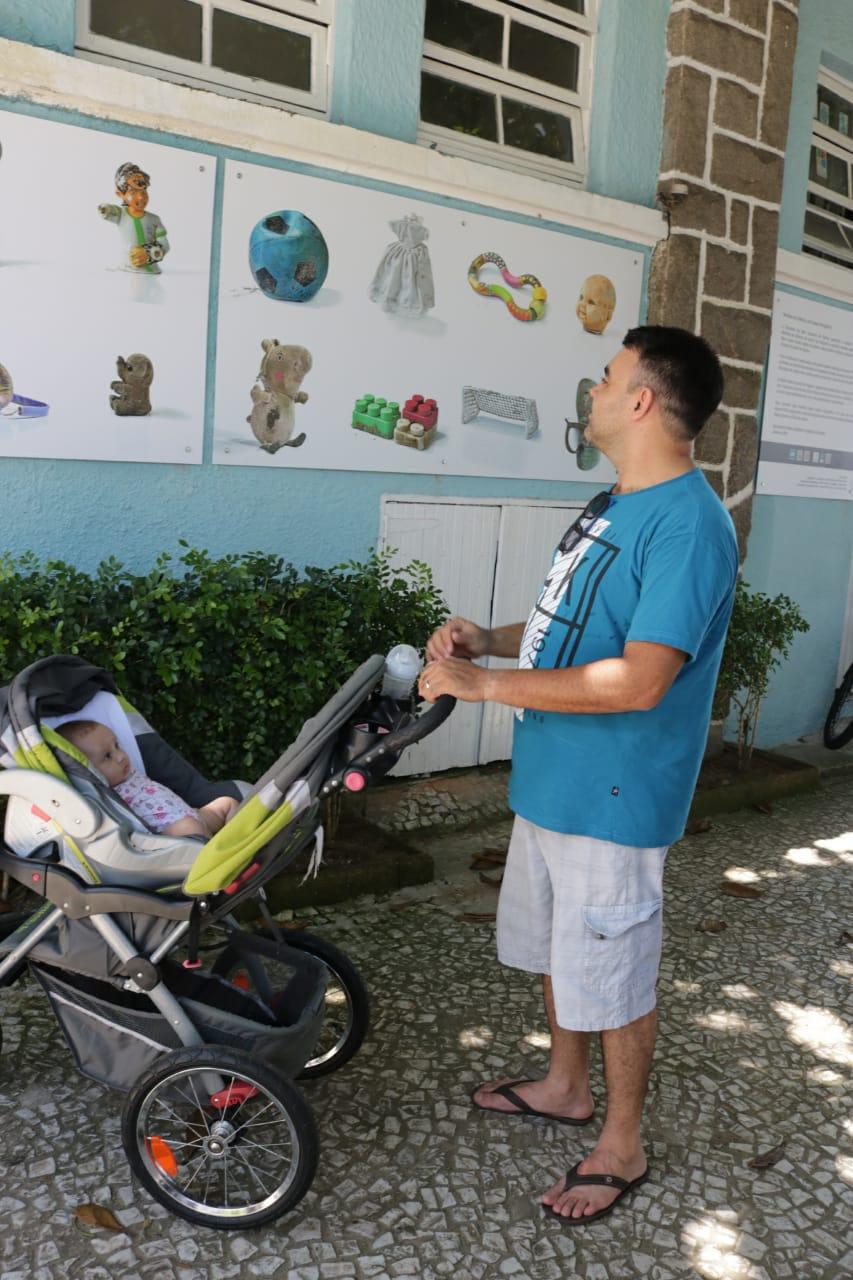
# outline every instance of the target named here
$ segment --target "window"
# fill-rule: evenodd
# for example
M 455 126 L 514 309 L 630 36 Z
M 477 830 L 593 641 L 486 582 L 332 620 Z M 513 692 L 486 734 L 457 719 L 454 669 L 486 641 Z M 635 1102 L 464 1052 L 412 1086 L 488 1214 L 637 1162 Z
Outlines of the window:
M 816 114 L 813 122 L 811 143 L 803 249 L 807 252 L 853 269 L 853 85 L 822 69 L 818 81 Z
M 422 72 L 419 141 L 452 153 L 580 186 L 584 179 L 595 0 L 426 0 L 425 42 Z
M 273 102 L 314 114 L 326 114 L 328 97 L 328 52 L 333 0 L 77 0 L 77 49 L 84 56 L 186 84 L 265 103 Z

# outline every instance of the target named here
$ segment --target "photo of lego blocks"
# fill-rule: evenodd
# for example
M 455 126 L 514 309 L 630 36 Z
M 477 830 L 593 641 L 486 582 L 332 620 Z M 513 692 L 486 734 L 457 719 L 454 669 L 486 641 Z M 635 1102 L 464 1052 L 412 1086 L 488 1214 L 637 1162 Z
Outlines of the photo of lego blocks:
M 398 420 L 394 433 L 394 439 L 396 443 L 421 450 L 427 449 L 435 437 L 438 418 L 438 405 L 434 399 L 427 399 L 418 394 L 411 397 L 405 402 L 402 415 Z
M 389 440 L 393 439 L 396 426 L 400 416 L 400 407 L 398 402 L 374 397 L 371 393 L 356 399 L 353 410 L 351 424 L 356 429 Z

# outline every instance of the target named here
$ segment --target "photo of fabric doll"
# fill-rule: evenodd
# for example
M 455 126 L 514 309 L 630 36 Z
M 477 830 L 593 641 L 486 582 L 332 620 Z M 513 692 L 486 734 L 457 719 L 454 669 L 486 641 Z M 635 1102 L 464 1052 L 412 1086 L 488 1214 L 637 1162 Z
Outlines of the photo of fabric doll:
M 151 274 L 161 274 L 160 264 L 170 250 L 166 229 L 158 215 L 147 211 L 150 177 L 133 162 L 121 164 L 115 175 L 116 194 L 122 201 L 121 205 L 103 204 L 98 206 L 101 217 L 116 224 L 125 248 L 125 253 L 121 265 L 123 269 Z
M 405 317 L 419 317 L 435 306 L 434 284 L 430 259 L 426 242 L 430 234 L 419 214 L 412 213 L 389 224 L 397 237 L 396 241 L 388 245 L 377 269 L 369 290 L 369 297 L 386 311 Z
M 111 729 L 95 721 L 79 720 L 62 723 L 56 731 L 83 752 L 90 764 L 116 792 L 129 808 L 155 833 L 171 836 L 201 836 L 207 839 L 219 831 L 237 809 L 237 801 L 231 797 L 218 797 L 198 810 L 193 809 L 173 791 L 136 770 Z

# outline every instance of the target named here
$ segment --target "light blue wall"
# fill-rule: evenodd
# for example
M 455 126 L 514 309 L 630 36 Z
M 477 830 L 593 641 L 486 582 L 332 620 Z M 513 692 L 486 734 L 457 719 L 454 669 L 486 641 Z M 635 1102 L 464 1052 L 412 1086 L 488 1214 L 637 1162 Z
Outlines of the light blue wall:
M 336 6 L 333 43 L 331 120 L 367 131 L 408 141 L 415 141 L 419 119 L 420 75 L 426 0 L 345 0 Z
M 662 112 L 666 65 L 665 35 L 671 0 L 602 0 L 596 44 L 588 164 L 587 190 L 652 207 L 657 181 L 662 134 Z
M 75 15 L 75 0 L 0 0 L 0 37 L 24 42 L 53 49 L 65 53 L 71 53 L 74 47 Z
M 758 745 L 773 746 L 821 729 L 835 684 L 842 643 L 849 578 L 853 556 L 853 503 L 849 501 L 756 495 L 753 505 L 753 522 L 742 576 L 751 587 L 772 597 L 782 592 L 794 601 L 811 627 L 809 632 L 795 638 L 789 657 L 774 675 L 760 714 Z M 853 307 L 797 289 L 776 286 L 787 292 L 850 311 Z
M 802 246 L 811 132 L 815 109 L 817 78 L 821 63 L 853 82 L 853 0 L 800 0 L 799 22 L 780 221 L 780 246 L 798 253 Z
M 784 592 L 798 604 L 812 630 L 796 638 L 788 661 L 775 675 L 761 713 L 758 743 L 769 746 L 790 740 L 821 728 L 834 686 L 841 645 L 853 542 L 853 504 L 844 501 L 758 496 L 754 499 L 753 522 L 743 576 L 752 587 L 772 596 Z M 801 0 L 780 222 L 780 246 L 796 253 L 801 251 L 805 210 L 810 141 L 818 73 L 821 63 L 853 80 L 853 2 L 849 0 Z M 830 303 L 816 294 L 785 290 Z

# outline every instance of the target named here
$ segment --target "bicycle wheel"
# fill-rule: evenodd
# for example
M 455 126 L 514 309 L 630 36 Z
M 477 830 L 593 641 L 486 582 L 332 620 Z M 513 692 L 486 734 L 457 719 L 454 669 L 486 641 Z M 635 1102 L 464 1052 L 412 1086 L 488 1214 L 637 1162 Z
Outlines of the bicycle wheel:
M 313 1054 L 298 1075 L 297 1079 L 314 1078 L 328 1074 L 338 1069 L 351 1059 L 361 1046 L 369 1026 L 369 996 L 365 985 L 356 967 L 340 949 L 318 936 L 298 930 L 285 932 L 284 938 L 287 945 L 319 959 L 328 971 L 322 1030 Z M 235 948 L 229 946 L 224 949 L 213 966 L 213 973 L 249 990 L 257 987 L 243 957 Z M 257 992 L 266 1000 L 272 992 L 286 984 L 288 974 L 281 968 L 281 980 L 277 982 L 277 965 L 264 957 L 262 964 L 271 990 Z M 259 936 L 269 938 L 269 931 L 263 930 Z
M 853 664 L 851 664 L 834 696 L 825 724 L 823 737 L 825 746 L 830 749 L 839 749 L 853 739 Z
M 318 1157 L 318 1138 L 312 1112 L 295 1087 L 271 1068 L 234 1049 L 212 1045 L 174 1051 L 161 1057 L 128 1094 L 122 1114 L 122 1141 L 131 1169 L 147 1191 L 170 1211 L 187 1221 L 219 1229 L 240 1230 L 272 1221 L 297 1204 L 313 1181 Z

